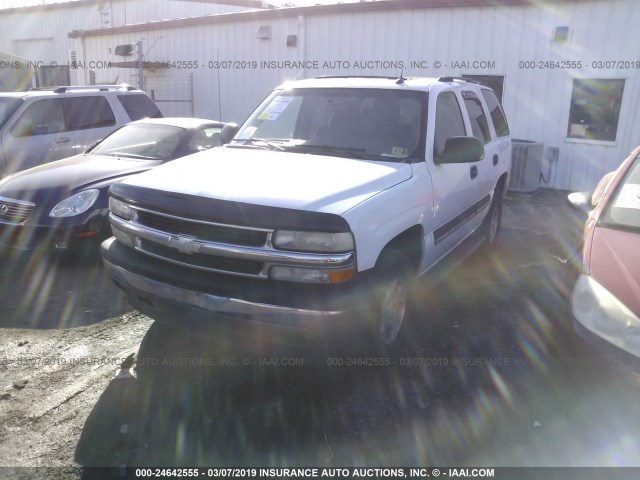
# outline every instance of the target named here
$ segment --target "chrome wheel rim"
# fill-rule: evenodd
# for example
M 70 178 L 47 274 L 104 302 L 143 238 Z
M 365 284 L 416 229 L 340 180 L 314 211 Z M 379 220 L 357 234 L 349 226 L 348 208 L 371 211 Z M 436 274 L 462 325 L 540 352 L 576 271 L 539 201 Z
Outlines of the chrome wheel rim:
M 404 284 L 400 279 L 396 278 L 389 283 L 382 299 L 380 315 L 380 327 L 379 332 L 381 341 L 385 344 L 389 344 L 395 340 L 402 324 L 406 308 L 407 298 L 407 292 Z

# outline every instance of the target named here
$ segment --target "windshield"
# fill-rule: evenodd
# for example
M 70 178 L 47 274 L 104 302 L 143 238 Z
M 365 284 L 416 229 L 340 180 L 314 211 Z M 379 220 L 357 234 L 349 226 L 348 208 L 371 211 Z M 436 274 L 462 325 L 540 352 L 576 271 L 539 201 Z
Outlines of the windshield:
M 0 98 L 0 129 L 2 129 L 8 120 L 19 107 L 23 101 L 22 99 L 12 98 Z
M 636 231 L 640 231 L 640 156 L 637 157 L 624 178 L 618 187 L 616 192 L 609 204 L 601 222 L 606 226 L 615 228 L 630 229 Z
M 424 140 L 427 94 L 422 92 L 386 89 L 340 88 L 323 88 L 319 89 L 301 89 L 279 90 L 266 99 L 243 126 L 236 137 L 234 144 L 270 145 L 285 150 L 300 150 L 306 153 L 335 154 L 378 160 L 392 161 L 424 158 Z
M 106 138 L 93 149 L 90 154 L 96 154 L 120 157 L 161 160 L 169 160 L 175 158 L 188 132 L 185 128 L 155 124 L 131 124 L 123 127 Z

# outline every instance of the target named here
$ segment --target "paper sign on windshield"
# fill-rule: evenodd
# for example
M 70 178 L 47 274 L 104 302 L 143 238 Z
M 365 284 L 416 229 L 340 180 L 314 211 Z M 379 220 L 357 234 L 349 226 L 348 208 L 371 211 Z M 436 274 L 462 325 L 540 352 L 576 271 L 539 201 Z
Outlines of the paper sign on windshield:
M 273 120 L 277 119 L 280 115 L 286 108 L 290 104 L 294 97 L 288 96 L 277 96 L 271 103 L 258 117 L 258 119 L 263 120 Z

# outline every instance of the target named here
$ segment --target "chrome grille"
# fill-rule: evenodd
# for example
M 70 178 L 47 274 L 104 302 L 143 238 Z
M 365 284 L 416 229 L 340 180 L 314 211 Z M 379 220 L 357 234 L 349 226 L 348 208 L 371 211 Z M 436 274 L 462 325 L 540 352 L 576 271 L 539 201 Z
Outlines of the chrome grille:
M 225 272 L 233 272 L 244 275 L 259 276 L 264 266 L 262 262 L 205 255 L 198 254 L 194 255 L 181 253 L 174 249 L 146 240 L 142 240 L 139 245 L 139 249 L 146 253 L 153 255 L 172 262 L 200 269 Z
M 186 235 L 202 240 L 227 244 L 259 247 L 265 245 L 267 238 L 267 232 L 262 230 L 246 229 L 230 226 L 198 221 L 170 216 L 144 210 L 137 210 L 137 223 L 160 231 L 176 235 Z
M 20 224 L 24 223 L 28 218 L 35 206 L 34 203 L 0 197 L 0 221 L 7 223 Z

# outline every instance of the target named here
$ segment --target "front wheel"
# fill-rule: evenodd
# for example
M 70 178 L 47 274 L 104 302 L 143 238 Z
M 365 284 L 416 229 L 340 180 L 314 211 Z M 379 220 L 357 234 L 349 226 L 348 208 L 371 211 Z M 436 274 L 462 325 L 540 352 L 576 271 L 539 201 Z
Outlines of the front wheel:
M 374 299 L 374 317 L 376 321 L 375 327 L 377 332 L 376 336 L 379 344 L 386 345 L 397 344 L 401 329 L 407 315 L 409 307 L 409 284 L 411 277 L 411 267 L 408 257 L 396 250 L 389 250 L 383 253 L 376 268 L 377 274 L 376 289 Z
M 488 215 L 486 216 L 484 227 L 486 242 L 489 247 L 493 247 L 496 245 L 498 236 L 501 228 L 502 216 L 502 211 L 503 207 L 502 202 L 502 191 L 496 190 L 493 197 Z

